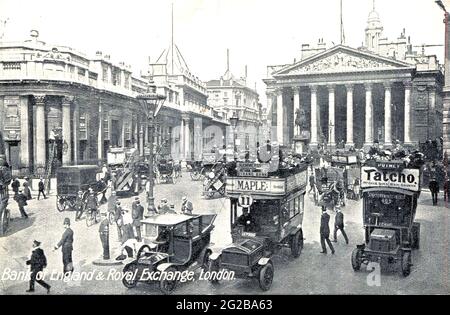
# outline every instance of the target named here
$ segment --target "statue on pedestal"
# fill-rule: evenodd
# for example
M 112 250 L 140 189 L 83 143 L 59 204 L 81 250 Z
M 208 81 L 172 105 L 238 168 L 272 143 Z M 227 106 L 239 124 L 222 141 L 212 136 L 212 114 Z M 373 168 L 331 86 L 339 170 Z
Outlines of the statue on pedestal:
M 306 129 L 306 116 L 305 112 L 303 108 L 296 110 L 295 125 L 296 127 L 294 131 L 294 135 L 297 136 L 301 136 L 303 131 Z

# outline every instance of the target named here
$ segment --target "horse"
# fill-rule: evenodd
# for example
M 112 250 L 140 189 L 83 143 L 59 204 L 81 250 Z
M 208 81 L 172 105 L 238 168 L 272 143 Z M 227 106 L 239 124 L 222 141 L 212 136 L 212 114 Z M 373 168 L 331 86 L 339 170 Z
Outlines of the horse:
M 339 182 L 331 184 L 326 190 L 318 191 L 317 205 L 322 208 L 322 210 L 328 209 L 333 210 L 337 205 L 341 206 L 345 206 L 345 193 L 344 188 L 341 182 Z

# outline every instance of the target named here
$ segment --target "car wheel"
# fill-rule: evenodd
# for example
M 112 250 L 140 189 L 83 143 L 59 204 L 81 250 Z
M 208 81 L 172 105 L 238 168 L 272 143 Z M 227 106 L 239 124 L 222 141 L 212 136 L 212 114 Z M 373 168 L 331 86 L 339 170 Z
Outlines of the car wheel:
M 361 260 L 362 253 L 361 249 L 357 248 L 352 251 L 351 261 L 352 265 L 354 271 L 359 271 L 361 267 L 362 258 Z
M 136 270 L 138 269 L 137 264 L 133 263 L 126 265 L 123 270 L 123 274 L 122 281 L 123 285 L 128 288 L 134 288 L 137 284 L 137 279 L 138 279 Z
M 300 230 L 292 237 L 290 246 L 291 248 L 291 253 L 294 258 L 298 258 L 300 255 L 303 248 L 303 234 L 301 230 Z
M 401 272 L 402 276 L 406 277 L 410 275 L 411 269 L 411 253 L 409 252 L 405 252 L 402 254 L 401 263 Z
M 259 272 L 259 284 L 260 288 L 264 291 L 268 291 L 270 288 L 272 284 L 274 275 L 274 270 L 272 262 L 269 261 L 266 265 L 261 268 Z
M 164 277 L 160 280 L 160 290 L 166 295 L 171 293 L 175 290 L 177 283 L 176 276 L 175 278 L 175 273 L 177 270 L 175 267 L 171 266 L 165 270 L 166 274 L 172 274 L 174 279 L 173 280 L 169 280 Z

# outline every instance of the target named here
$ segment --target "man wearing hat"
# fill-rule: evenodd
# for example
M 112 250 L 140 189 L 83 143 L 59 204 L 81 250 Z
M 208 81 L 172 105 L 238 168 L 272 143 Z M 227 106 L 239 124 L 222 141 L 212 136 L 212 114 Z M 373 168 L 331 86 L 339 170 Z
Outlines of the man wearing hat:
M 92 188 L 89 188 L 89 194 L 86 200 L 86 208 L 89 213 L 96 212 L 98 211 L 98 203 L 96 194 L 94 193 Z
M 37 279 L 38 277 L 38 273 L 41 273 L 40 276 L 42 276 L 42 272 L 47 265 L 47 260 L 43 250 L 40 248 L 41 242 L 34 240 L 32 247 L 33 248 L 32 253 L 30 260 L 26 261 L 26 265 L 30 265 L 31 277 L 30 275 L 29 289 L 25 292 L 35 292 L 35 282 L 36 282 L 46 289 L 49 294 L 51 286 L 45 282 L 42 278 Z
M 109 244 L 109 221 L 107 217 L 107 212 L 102 212 L 101 215 L 101 222 L 99 228 L 99 234 L 102 245 L 103 251 L 103 259 L 106 260 L 110 259 Z
M 439 184 L 437 181 L 435 176 L 433 176 L 430 181 L 429 184 L 429 188 L 431 192 L 432 198 L 433 206 L 436 206 L 438 203 L 439 185 Z
M 160 204 L 158 207 L 158 213 L 161 214 L 165 214 L 169 212 L 170 212 L 170 207 L 166 198 L 162 198 Z
M 131 214 L 129 210 L 123 207 L 122 212 L 122 225 L 123 233 L 122 242 L 124 242 L 131 238 L 136 238 L 134 237 L 133 228 L 133 219 Z
M 122 232 L 123 220 L 121 204 L 118 200 L 116 203 L 115 210 L 115 219 L 118 235 L 118 239 L 121 243 L 123 237 Z
M 181 210 L 183 214 L 192 214 L 193 210 L 193 206 L 191 202 L 188 200 L 186 196 L 183 196 L 182 199 L 182 203 Z
M 329 227 L 329 223 L 330 217 L 326 211 L 326 207 L 323 207 L 322 210 L 321 222 L 320 227 L 320 240 L 322 249 L 321 253 L 326 254 L 327 252 L 325 242 L 327 243 L 331 250 L 332 254 L 336 253 L 335 252 L 334 248 L 329 238 L 330 231 Z
M 22 218 L 26 218 L 27 220 L 28 216 L 26 212 L 24 207 L 27 205 L 27 197 L 23 194 L 22 190 L 19 190 L 19 192 L 15 197 L 14 195 L 14 200 L 17 202 L 19 209 Z
M 140 203 L 140 201 L 138 197 L 136 197 L 135 204 L 133 208 L 132 209 L 133 229 L 134 227 L 135 234 L 137 241 L 141 242 L 141 220 L 143 219 L 144 215 L 144 208 Z
M 47 199 L 46 195 L 45 194 L 45 186 L 43 180 L 42 176 L 38 184 L 38 195 L 37 199 L 39 200 L 41 195 L 42 193 L 42 196 L 45 198 L 43 199 Z
M 338 230 L 340 230 L 346 242 L 347 245 L 349 242 L 347 235 L 344 229 L 344 215 L 341 210 L 339 205 L 337 206 L 336 207 L 336 212 L 334 225 L 335 225 L 333 237 L 333 242 L 337 242 L 337 234 Z
M 73 243 L 73 231 L 70 227 L 70 218 L 65 218 L 63 223 L 65 230 L 60 241 L 58 243 L 54 248 L 54 251 L 61 247 L 62 251 L 63 269 L 64 274 L 73 272 L 73 263 L 72 259 Z

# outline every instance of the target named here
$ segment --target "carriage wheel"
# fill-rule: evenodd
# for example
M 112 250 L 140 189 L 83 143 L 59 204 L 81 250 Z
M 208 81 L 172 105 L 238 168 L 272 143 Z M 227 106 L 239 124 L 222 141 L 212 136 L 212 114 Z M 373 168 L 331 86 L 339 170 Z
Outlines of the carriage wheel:
M 225 196 L 225 185 L 226 184 L 222 185 L 220 189 L 217 191 L 221 194 L 219 195 Z
M 58 196 L 57 195 L 56 205 L 57 209 L 59 212 L 63 212 L 66 208 L 66 201 L 64 197 Z
M 9 223 L 10 219 L 9 210 L 5 208 L 1 213 L 0 218 L 0 236 L 4 236 L 7 232 L 9 227 Z

